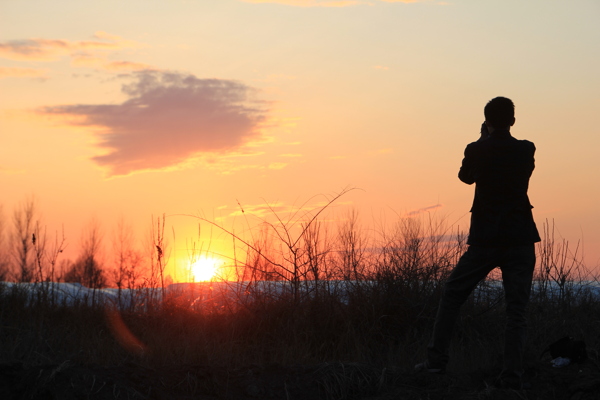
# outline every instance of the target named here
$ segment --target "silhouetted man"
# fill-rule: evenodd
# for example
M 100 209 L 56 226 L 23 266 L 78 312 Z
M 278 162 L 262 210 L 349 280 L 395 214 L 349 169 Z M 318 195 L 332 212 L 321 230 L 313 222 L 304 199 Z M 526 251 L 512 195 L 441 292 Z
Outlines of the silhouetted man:
M 414 368 L 434 373 L 444 373 L 449 358 L 448 354 L 453 328 L 461 307 L 478 283 L 482 280 L 497 266 L 501 269 L 505 294 L 507 319 L 505 337 L 504 366 L 500 379 L 501 384 L 513 388 L 520 388 L 522 384 L 524 347 L 526 338 L 526 306 L 529 299 L 535 262 L 534 243 L 540 239 L 532 214 L 532 208 L 527 194 L 529 179 L 534 169 L 534 143 L 524 140 L 518 140 L 510 135 L 510 128 L 515 123 L 513 102 L 509 98 L 497 97 L 488 102 L 484 109 L 485 121 L 482 126 L 479 140 L 468 145 L 458 176 L 462 182 L 476 185 L 468 240 L 468 249 L 463 255 L 447 280 L 437 314 L 432 337 L 428 347 L 427 360 Z

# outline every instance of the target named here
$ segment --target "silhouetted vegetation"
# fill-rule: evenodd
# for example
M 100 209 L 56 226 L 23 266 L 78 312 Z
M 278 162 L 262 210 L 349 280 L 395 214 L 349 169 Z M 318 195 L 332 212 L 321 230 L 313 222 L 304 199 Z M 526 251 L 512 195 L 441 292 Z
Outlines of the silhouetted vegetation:
M 529 318 L 530 322 L 527 375 L 534 387 L 526 393 L 496 389 L 492 383 L 500 367 L 504 318 L 501 287 L 493 275 L 471 296 L 458 323 L 449 372 L 445 377 L 414 374 L 412 367 L 423 359 L 444 280 L 465 248 L 465 234 L 430 214 L 400 219 L 374 236 L 363 231 L 355 213 L 348 214 L 334 231 L 320 219 L 335 197 L 318 209 L 289 219 L 274 214 L 274 222 L 263 221 L 251 242 L 230 232 L 240 249 L 235 263 L 239 281 L 231 284 L 231 296 L 199 297 L 192 292 L 201 287 L 191 285 L 180 292 L 164 291 L 164 218 L 152 221 L 158 229 L 152 241 L 153 275 L 141 281 L 141 254 L 126 244 L 131 237 L 123 225 L 113 247 L 117 268 L 113 274 L 123 297 L 130 296 L 126 307 L 96 301 L 65 304 L 42 295 L 32 298 L 21 286 L 0 287 L 0 361 L 0 377 L 11 377 L 13 398 L 78 398 L 71 393 L 88 398 L 189 398 L 404 399 L 543 399 L 594 398 L 600 386 L 598 361 L 600 314 L 594 276 L 585 268 L 577 251 L 571 252 L 567 241 L 555 240 L 553 224 L 545 221 Z M 551 369 L 548 359 L 539 359 L 544 347 L 567 334 L 587 342 L 590 362 L 563 369 Z M 71 275 L 92 289 L 102 287 L 106 275 L 95 276 L 93 270 L 103 271 L 94 251 L 101 235 L 90 231 L 80 257 L 63 279 Z M 41 266 L 38 281 L 44 284 L 62 247 L 58 245 L 28 262 Z M 70 386 L 69 397 L 60 391 Z

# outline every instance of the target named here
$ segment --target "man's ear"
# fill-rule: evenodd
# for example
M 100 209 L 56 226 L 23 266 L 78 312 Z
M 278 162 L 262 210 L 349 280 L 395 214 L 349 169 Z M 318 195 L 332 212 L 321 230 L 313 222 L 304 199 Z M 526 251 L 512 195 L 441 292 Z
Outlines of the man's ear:
M 515 122 L 516 122 L 516 118 L 513 118 L 513 120 L 510 126 L 514 126 Z

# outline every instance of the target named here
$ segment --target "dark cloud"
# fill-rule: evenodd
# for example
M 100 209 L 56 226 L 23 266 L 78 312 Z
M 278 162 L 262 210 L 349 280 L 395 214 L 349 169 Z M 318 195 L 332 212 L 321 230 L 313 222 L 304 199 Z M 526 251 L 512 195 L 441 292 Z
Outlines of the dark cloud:
M 264 103 L 252 100 L 257 90 L 235 81 L 216 79 L 200 79 L 192 75 L 173 72 L 143 71 L 128 75 L 134 82 L 123 85 L 122 90 L 129 98 L 121 104 L 81 105 L 70 105 L 47 107 L 40 111 L 49 114 L 81 117 L 74 124 L 102 128 L 96 134 L 99 147 L 107 149 L 108 153 L 92 158 L 96 163 L 109 169 L 110 175 L 123 175 L 140 170 L 165 168 L 176 165 L 200 153 L 234 151 L 246 143 L 260 137 L 260 126 L 266 119 Z

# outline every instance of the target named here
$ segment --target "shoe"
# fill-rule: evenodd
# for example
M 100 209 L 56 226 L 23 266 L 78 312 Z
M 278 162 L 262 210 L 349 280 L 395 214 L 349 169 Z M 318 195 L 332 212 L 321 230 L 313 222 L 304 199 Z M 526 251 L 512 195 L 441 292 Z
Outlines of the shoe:
M 415 372 L 427 372 L 433 374 L 442 374 L 446 373 L 444 368 L 439 368 L 431 367 L 427 361 L 424 362 L 416 364 L 414 368 Z

